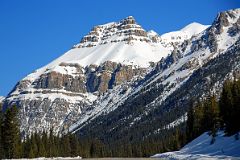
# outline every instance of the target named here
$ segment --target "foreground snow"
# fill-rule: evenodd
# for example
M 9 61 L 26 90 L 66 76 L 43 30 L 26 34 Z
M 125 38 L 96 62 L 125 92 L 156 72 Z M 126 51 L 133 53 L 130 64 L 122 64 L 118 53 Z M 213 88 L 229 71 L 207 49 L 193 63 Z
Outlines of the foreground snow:
M 180 159 L 203 159 L 201 160 L 209 159 L 213 160 L 214 159 L 240 159 L 240 140 L 235 140 L 234 136 L 229 137 L 225 137 L 223 132 L 219 132 L 215 142 L 214 144 L 210 145 L 211 140 L 211 136 L 209 136 L 207 132 L 206 132 L 182 148 L 180 151 L 170 152 L 159 154 L 154 155 L 153 158 L 159 158 L 175 160 Z

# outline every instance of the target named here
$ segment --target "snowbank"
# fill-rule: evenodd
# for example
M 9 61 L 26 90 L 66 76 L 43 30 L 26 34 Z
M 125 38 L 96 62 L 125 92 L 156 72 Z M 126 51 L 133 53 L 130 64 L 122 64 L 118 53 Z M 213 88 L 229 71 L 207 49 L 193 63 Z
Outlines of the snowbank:
M 217 137 L 215 143 L 211 145 L 210 143 L 211 141 L 211 135 L 210 137 L 206 131 L 205 133 L 200 136 L 182 148 L 180 151 L 170 152 L 159 154 L 152 156 L 154 158 L 159 158 L 175 160 L 180 159 L 203 159 L 201 160 L 210 159 L 212 160 L 217 159 L 240 159 L 240 140 L 236 140 L 234 136 L 229 137 L 225 137 L 223 132 L 219 132 Z

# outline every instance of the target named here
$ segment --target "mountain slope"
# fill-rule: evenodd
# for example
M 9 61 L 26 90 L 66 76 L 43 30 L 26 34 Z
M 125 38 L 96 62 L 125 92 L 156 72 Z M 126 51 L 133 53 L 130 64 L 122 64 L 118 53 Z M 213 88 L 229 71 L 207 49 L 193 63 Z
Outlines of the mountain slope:
M 181 150 L 173 152 L 169 152 L 161 154 L 157 154 L 152 157 L 156 158 L 171 159 L 171 160 L 178 159 L 178 160 L 183 159 L 239 159 L 236 157 L 240 157 L 240 153 L 239 151 L 240 145 L 240 141 L 236 140 L 234 136 L 229 137 L 225 137 L 223 132 L 218 132 L 215 143 L 214 144 L 210 144 L 212 137 L 207 134 L 209 133 L 204 133 L 182 148 Z

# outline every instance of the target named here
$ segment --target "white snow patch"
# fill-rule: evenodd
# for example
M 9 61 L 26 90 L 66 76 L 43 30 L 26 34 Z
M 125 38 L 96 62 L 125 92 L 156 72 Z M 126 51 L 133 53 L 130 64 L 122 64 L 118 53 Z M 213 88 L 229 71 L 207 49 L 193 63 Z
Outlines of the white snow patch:
M 169 159 L 173 160 L 190 159 L 203 159 L 201 160 L 208 159 L 214 160 L 217 159 L 240 159 L 240 140 L 236 140 L 234 136 L 229 137 L 225 137 L 223 132 L 221 131 L 220 133 L 219 131 L 214 144 L 210 144 L 212 137 L 206 132 L 185 146 L 179 151 L 163 153 L 161 154 L 157 154 L 151 157 L 158 158 Z

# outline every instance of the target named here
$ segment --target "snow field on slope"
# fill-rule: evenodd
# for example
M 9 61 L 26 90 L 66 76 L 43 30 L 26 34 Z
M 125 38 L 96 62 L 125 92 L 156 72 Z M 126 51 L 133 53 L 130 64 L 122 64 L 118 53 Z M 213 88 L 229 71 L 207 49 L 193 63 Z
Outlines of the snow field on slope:
M 186 26 L 180 30 L 178 31 L 174 31 L 161 35 L 161 39 L 162 37 L 163 41 L 172 42 L 183 42 L 185 40 L 190 38 L 194 35 L 196 35 L 200 33 L 209 27 L 209 25 L 203 25 L 199 23 L 194 22 Z

